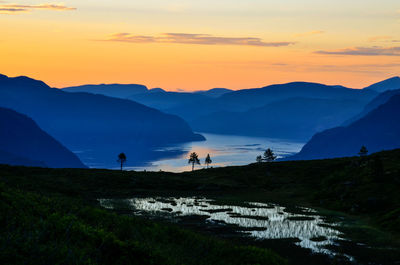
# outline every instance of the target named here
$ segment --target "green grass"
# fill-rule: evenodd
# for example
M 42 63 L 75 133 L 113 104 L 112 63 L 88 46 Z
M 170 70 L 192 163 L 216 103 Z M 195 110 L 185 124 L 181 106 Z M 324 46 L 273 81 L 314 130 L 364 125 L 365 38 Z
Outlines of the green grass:
M 231 243 L 182 229 L 175 226 L 114 214 L 98 208 L 98 198 L 127 198 L 139 196 L 185 196 L 204 195 L 227 204 L 239 204 L 245 201 L 273 202 L 291 206 L 296 205 L 313 207 L 335 220 L 343 217 L 348 221 L 342 228 L 351 239 L 372 245 L 377 252 L 376 257 L 387 255 L 383 247 L 400 248 L 400 149 L 379 153 L 363 158 L 358 157 L 324 160 L 263 163 L 239 167 L 214 168 L 182 173 L 154 172 L 124 172 L 108 170 L 76 169 L 52 169 L 0 166 L 1 200 L 1 257 L 14 256 L 16 263 L 59 263 L 66 258 L 69 264 L 113 263 L 128 264 L 133 260 L 139 264 L 240 264 L 279 264 L 283 261 L 263 247 L 248 246 L 239 242 Z M 16 260 L 26 257 L 33 257 L 26 260 Z M 111 247 L 104 248 L 104 244 Z
M 202 235 L 170 225 L 153 222 L 138 218 L 117 215 L 95 207 L 86 205 L 81 201 L 63 197 L 50 197 L 8 188 L 4 185 L 0 185 L 0 264 L 7 264 L 227 264 L 286 264 L 285 260 L 268 250 L 255 247 L 235 244 Z

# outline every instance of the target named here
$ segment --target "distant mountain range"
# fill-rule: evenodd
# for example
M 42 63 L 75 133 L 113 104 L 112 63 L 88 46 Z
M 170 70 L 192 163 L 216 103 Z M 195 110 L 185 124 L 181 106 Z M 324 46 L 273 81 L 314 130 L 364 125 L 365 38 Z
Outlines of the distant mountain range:
M 127 98 L 132 95 L 137 94 L 145 93 L 149 91 L 146 86 L 134 84 L 101 84 L 97 85 L 86 85 L 64 88 L 62 89 L 67 92 L 84 92 L 103 95 L 112 97 L 123 98 Z
M 0 108 L 0 164 L 32 166 L 60 168 L 84 168 L 85 166 L 78 158 L 78 157 L 62 145 L 56 140 L 38 127 L 34 121 L 26 116 L 9 109 Z
M 321 84 L 302 82 L 294 82 L 289 84 L 273 85 L 261 88 L 247 89 L 232 91 L 225 89 L 214 89 L 195 93 L 158 91 L 151 93 L 137 93 L 127 98 L 141 103 L 184 118 L 196 131 L 238 135 L 274 137 L 307 141 L 315 133 L 340 124 L 360 113 L 366 103 L 376 96 L 378 92 L 367 89 L 363 90 L 351 89 L 341 86 L 329 86 Z
M 338 127 L 326 130 L 313 136 L 311 140 L 304 146 L 300 152 L 289 159 L 298 160 L 318 159 L 351 156 L 356 156 L 363 144 L 371 153 L 386 150 L 400 148 L 400 95 L 394 95 L 385 103 L 374 109 L 358 120 L 345 127 Z
M 400 94 L 400 89 L 396 89 L 398 90 L 388 90 L 380 94 L 367 104 L 362 111 L 355 116 L 343 123 L 344 126 L 348 125 L 357 120 L 367 115 L 367 114 L 381 105 L 385 104 L 392 96 Z
M 146 86 L 134 84 L 131 85 L 127 84 L 101 84 L 99 85 L 84 85 L 80 86 L 63 88 L 62 90 L 68 92 L 86 92 L 96 94 L 100 94 L 108 96 L 132 100 L 150 107 L 156 108 L 160 110 L 166 110 L 178 107 L 184 104 L 190 104 L 200 102 L 204 102 L 211 98 L 215 98 L 232 91 L 225 88 L 216 88 L 208 90 L 191 92 L 172 92 L 166 91 L 161 88 L 148 89 Z
M 43 82 L 24 77 L 10 78 L 0 74 L 0 106 L 14 110 L 29 116 L 37 122 L 39 126 L 66 146 L 71 150 L 78 151 L 78 155 L 86 163 L 91 164 L 91 160 L 115 163 L 117 152 L 126 152 L 131 165 L 137 164 L 160 153 L 153 150 L 162 146 L 205 139 L 200 135 L 194 134 L 188 124 L 180 118 L 174 115 L 166 114 L 160 111 L 129 100 L 126 100 L 87 93 L 69 93 L 48 86 Z M 82 153 L 90 152 L 90 157 Z
M 193 92 L 195 93 L 207 96 L 216 98 L 221 96 L 225 94 L 234 91 L 226 88 L 213 88 L 213 89 L 201 91 L 197 91 Z
M 86 85 L 61 89 L 51 88 L 42 82 L 25 77 L 10 78 L 0 74 L 0 107 L 9 108 L 31 117 L 41 128 L 79 156 L 85 164 L 96 167 L 109 167 L 114 164 L 118 153 L 125 152 L 131 165 L 140 165 L 147 161 L 164 157 L 179 156 L 184 153 L 183 149 L 176 148 L 177 144 L 205 139 L 200 135 L 193 133 L 191 127 L 197 131 L 227 134 L 268 137 L 302 141 L 311 140 L 294 159 L 303 159 L 340 156 L 354 154 L 354 148 L 360 144 L 351 132 L 362 129 L 371 130 L 372 122 L 378 124 L 377 114 L 360 125 L 360 122 L 391 102 L 400 91 L 398 87 L 400 77 L 394 77 L 362 89 L 352 89 L 341 86 L 330 86 L 316 83 L 298 82 L 234 91 L 223 88 L 192 92 L 169 92 L 159 88 L 149 89 L 144 85 L 130 84 L 124 85 L 114 84 Z M 13 153 L 11 149 L 0 149 L 0 157 L 22 161 L 26 164 L 59 167 L 44 160 L 40 160 L 18 153 Z M 392 138 L 385 134 L 388 141 L 374 145 L 370 138 L 360 138 L 371 151 L 388 147 Z M 398 114 L 393 106 L 383 111 L 390 117 Z M 354 142 L 354 146 L 347 142 L 346 134 Z M 325 144 L 329 147 L 326 152 L 321 150 L 325 148 Z M 384 131 L 374 131 L 376 136 Z M 345 137 L 342 142 L 338 141 L 340 137 Z M 340 147 L 344 144 L 342 154 Z M 384 130 L 386 125 L 382 124 Z
M 345 120 L 359 112 L 363 104 L 356 100 L 321 99 L 311 98 L 290 98 L 266 104 L 267 105 L 242 112 L 220 112 L 214 113 L 204 116 L 192 121 L 192 127 L 196 130 L 217 133 L 226 133 L 239 135 L 266 136 L 273 138 L 289 139 L 303 141 L 308 139 L 315 133 L 336 126 Z
M 377 83 L 372 85 L 365 88 L 363 89 L 369 90 L 373 90 L 379 92 L 384 92 L 388 90 L 395 90 L 400 89 L 400 77 L 396 76 Z

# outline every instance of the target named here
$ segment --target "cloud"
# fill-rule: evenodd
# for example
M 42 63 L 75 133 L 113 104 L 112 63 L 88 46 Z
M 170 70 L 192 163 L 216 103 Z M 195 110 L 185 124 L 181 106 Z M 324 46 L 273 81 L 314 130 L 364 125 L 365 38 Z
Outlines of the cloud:
M 301 33 L 295 35 L 295 37 L 306 37 L 314 35 L 324 34 L 326 32 L 318 30 L 314 30 L 314 31 L 305 32 Z
M 360 47 L 348 48 L 336 50 L 329 50 L 331 51 L 324 50 L 316 51 L 315 53 L 319 54 L 334 55 L 341 55 L 362 56 L 400 56 L 400 47 L 386 47 L 375 46 L 371 47 Z
M 135 35 L 128 33 L 118 33 L 111 36 L 107 41 L 112 41 L 134 43 L 172 43 L 187 44 L 210 45 L 241 45 L 252 46 L 273 47 L 277 47 L 288 46 L 296 43 L 293 42 L 266 42 L 259 38 L 249 37 L 243 37 L 239 38 L 235 37 L 219 37 L 208 34 L 199 34 L 177 33 L 165 33 L 158 36 L 149 36 Z
M 374 36 L 369 38 L 368 41 L 370 42 L 385 41 L 389 41 L 394 37 L 390 36 L 387 36 L 388 35 L 384 36 Z
M 64 11 L 69 11 L 76 10 L 76 8 L 70 7 L 68 7 L 62 4 L 45 4 L 31 5 L 11 4 L 0 4 L 0 14 L 16 14 L 30 12 L 33 10 L 43 10 Z M 3 2 L 0 1 L 0 3 L 5 3 Z

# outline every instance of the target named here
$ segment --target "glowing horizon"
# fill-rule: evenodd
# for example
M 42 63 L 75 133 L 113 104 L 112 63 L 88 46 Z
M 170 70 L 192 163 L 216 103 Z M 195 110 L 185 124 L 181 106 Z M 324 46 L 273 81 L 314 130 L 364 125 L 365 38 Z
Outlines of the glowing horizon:
M 384 0 L 379 3 L 372 0 L 356 0 L 349 3 L 343 0 L 327 3 L 315 0 L 284 0 L 279 2 L 256 0 L 250 1 L 240 0 L 233 1 L 221 0 L 216 3 L 210 0 L 200 2 L 192 0 L 150 0 L 138 3 L 126 0 L 106 1 L 87 1 L 67 0 L 62 3 L 33 0 L 11 1 L 0 1 L 0 73 L 10 76 L 24 75 L 41 80 L 53 87 L 63 87 L 87 84 L 112 83 L 133 83 L 145 85 L 149 88 L 158 87 L 171 91 L 182 89 L 188 91 L 209 89 L 219 87 L 234 89 L 242 89 L 296 81 L 316 82 L 332 85 L 342 85 L 353 88 L 361 88 L 393 76 L 400 76 L 400 2 L 393 0 Z

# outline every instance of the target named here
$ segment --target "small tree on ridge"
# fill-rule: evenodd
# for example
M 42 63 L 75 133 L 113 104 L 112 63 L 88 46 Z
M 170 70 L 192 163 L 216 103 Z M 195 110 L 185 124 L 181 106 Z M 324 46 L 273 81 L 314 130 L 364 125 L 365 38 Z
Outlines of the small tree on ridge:
M 360 150 L 358 154 L 362 157 L 367 155 L 368 153 L 368 152 L 367 148 L 363 145 Z
M 269 147 L 264 153 L 264 160 L 268 162 L 272 162 L 273 161 L 277 158 L 273 152 Z
M 207 156 L 205 160 L 205 163 L 208 169 L 209 165 L 210 164 L 212 163 L 212 161 L 209 154 L 207 154 Z
M 194 171 L 194 165 L 196 164 L 200 165 L 200 161 L 196 152 L 192 152 L 190 155 L 188 162 L 188 164 L 192 164 L 192 171 Z
M 119 159 L 116 161 L 120 163 L 121 171 L 123 170 L 123 164 L 127 162 L 126 161 L 127 159 L 125 154 L 124 153 L 120 153 L 118 156 L 118 158 Z

